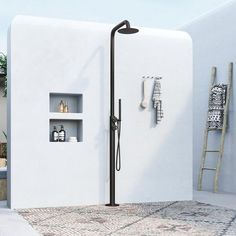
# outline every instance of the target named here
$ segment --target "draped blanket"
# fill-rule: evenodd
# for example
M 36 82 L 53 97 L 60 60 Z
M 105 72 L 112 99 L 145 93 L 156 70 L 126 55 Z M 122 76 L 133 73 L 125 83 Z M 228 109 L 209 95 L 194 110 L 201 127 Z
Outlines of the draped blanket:
M 220 129 L 223 127 L 224 111 L 224 107 L 226 103 L 227 89 L 227 85 L 223 84 L 217 84 L 212 87 L 210 95 L 208 111 L 208 128 L 213 129 Z

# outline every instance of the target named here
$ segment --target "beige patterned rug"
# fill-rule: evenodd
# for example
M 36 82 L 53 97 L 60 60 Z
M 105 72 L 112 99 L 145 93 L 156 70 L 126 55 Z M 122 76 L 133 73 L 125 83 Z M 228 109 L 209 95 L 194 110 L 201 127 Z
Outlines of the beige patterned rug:
M 118 207 L 106 207 L 102 205 L 95 206 L 75 207 L 51 208 L 29 209 L 19 210 L 18 213 L 24 217 L 33 227 L 38 232 L 45 236 L 75 236 L 79 235 L 84 236 L 93 236 L 108 235 L 119 236 L 123 235 L 144 236 L 151 236 L 158 235 L 169 236 L 176 235 L 180 236 L 191 235 L 199 236 L 214 235 L 221 236 L 225 235 L 236 236 L 236 211 L 229 209 L 210 205 L 192 201 L 186 201 L 182 202 L 145 203 L 141 204 L 123 204 Z

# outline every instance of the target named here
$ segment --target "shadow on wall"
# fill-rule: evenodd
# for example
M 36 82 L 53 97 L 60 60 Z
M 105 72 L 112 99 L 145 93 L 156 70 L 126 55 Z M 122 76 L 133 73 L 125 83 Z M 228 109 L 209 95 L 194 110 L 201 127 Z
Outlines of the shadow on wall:
M 99 151 L 100 160 L 98 160 L 99 170 L 99 178 L 97 181 L 99 188 L 99 201 L 100 203 L 104 202 L 105 204 L 107 192 L 106 186 L 109 175 L 106 163 L 109 163 L 108 152 L 108 137 L 108 132 L 109 112 L 107 96 L 106 91 L 110 91 L 108 89 L 109 82 L 105 72 L 105 69 L 109 63 L 105 56 L 105 47 L 98 47 L 89 57 L 89 58 L 77 76 L 79 82 L 81 83 L 80 86 L 81 91 L 86 91 L 94 80 L 94 78 L 88 77 L 88 70 L 91 70 L 91 66 L 95 61 L 99 63 L 99 69 L 98 73 L 99 81 L 99 85 L 100 97 L 95 97 L 91 99 L 99 100 L 99 120 L 100 126 L 97 133 L 96 138 L 97 142 L 96 147 Z M 79 86 L 76 82 L 75 84 L 70 85 L 73 87 Z M 94 119 L 94 117 L 91 118 Z
M 189 95 L 189 99 L 187 99 L 186 105 L 181 114 L 175 122 L 172 127 L 168 132 L 169 133 L 166 139 L 162 141 L 162 143 L 159 148 L 154 152 L 159 154 L 157 154 L 152 157 L 150 163 L 143 169 L 145 169 L 141 175 L 140 173 L 140 178 L 136 180 L 136 184 L 133 189 L 126 193 L 127 195 L 127 199 L 136 199 L 136 202 L 140 202 L 139 196 L 145 196 L 146 199 L 150 198 L 150 202 L 154 198 L 151 196 L 156 196 L 156 193 L 160 188 L 160 193 L 158 197 L 158 201 L 164 201 L 173 200 L 174 195 L 172 199 L 167 199 L 166 196 L 170 196 L 175 193 L 180 198 L 176 200 L 188 200 L 192 198 L 190 194 L 188 199 L 186 199 L 186 193 L 189 192 L 189 188 L 192 188 L 192 180 L 185 180 L 190 183 L 187 185 L 184 179 L 182 187 L 181 184 L 177 186 L 172 184 L 169 178 L 178 178 L 178 173 L 181 173 L 181 176 L 189 176 L 192 171 L 192 155 L 189 156 L 189 160 L 187 164 L 186 168 L 183 168 L 183 163 L 181 157 L 183 155 L 183 145 L 179 148 L 177 143 L 173 148 L 172 152 L 176 154 L 176 156 L 166 157 L 167 149 L 171 148 L 167 143 L 176 143 L 176 136 L 172 135 L 177 132 L 176 131 L 172 133 L 172 130 L 177 128 L 185 137 L 189 137 L 191 134 L 190 141 L 192 146 L 192 134 L 189 133 L 189 127 L 185 127 L 185 121 L 186 119 L 185 114 L 192 110 L 192 95 Z M 172 158 L 175 159 L 180 157 L 178 165 L 173 166 Z M 160 167 L 161 166 L 165 166 L 164 175 Z M 162 177 L 167 175 L 169 175 L 168 181 L 166 179 Z M 188 149 L 192 149 L 192 147 L 186 146 L 186 150 Z M 163 180 L 160 184 L 160 177 Z M 156 128 L 157 130 L 159 125 L 161 126 L 161 122 Z M 166 190 L 161 192 L 161 189 L 165 189 Z M 148 180 L 149 178 L 149 185 L 147 186 Z M 163 118 L 168 120 L 168 117 Z M 182 174 L 184 170 L 186 173 Z M 145 156 L 141 157 L 145 159 Z M 165 168 L 169 166 L 169 169 Z M 163 174 L 159 174 L 160 171 Z M 158 181 L 159 185 L 156 185 Z M 183 198 L 181 198 L 182 194 Z M 186 156 L 185 159 L 186 162 Z

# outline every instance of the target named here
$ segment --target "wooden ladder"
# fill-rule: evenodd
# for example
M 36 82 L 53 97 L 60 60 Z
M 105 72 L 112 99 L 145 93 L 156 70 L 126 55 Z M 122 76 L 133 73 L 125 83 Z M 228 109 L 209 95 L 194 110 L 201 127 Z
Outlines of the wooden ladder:
M 207 119 L 206 124 L 204 135 L 204 141 L 201 159 L 201 163 L 198 181 L 198 190 L 200 191 L 202 190 L 202 186 L 203 176 L 204 171 L 215 171 L 214 182 L 214 192 L 218 192 L 218 184 L 219 176 L 224 149 L 225 136 L 227 127 L 227 122 L 229 106 L 229 102 L 231 91 L 231 87 L 233 75 L 233 63 L 230 63 L 228 69 L 228 80 L 226 96 L 226 101 L 224 107 L 223 125 L 221 129 L 220 128 L 221 134 L 220 145 L 219 150 L 208 150 L 208 137 L 209 131 L 218 130 L 220 129 L 215 129 L 209 128 L 208 123 L 208 119 Z M 206 158 L 208 153 L 214 153 L 218 154 L 217 157 L 217 161 L 216 168 L 205 167 Z M 210 98 L 212 87 L 214 86 L 216 79 L 216 74 L 217 70 L 216 67 L 212 67 L 211 78 L 211 80 L 209 88 L 209 101 L 210 103 Z M 208 118 L 208 111 L 207 113 L 207 118 Z

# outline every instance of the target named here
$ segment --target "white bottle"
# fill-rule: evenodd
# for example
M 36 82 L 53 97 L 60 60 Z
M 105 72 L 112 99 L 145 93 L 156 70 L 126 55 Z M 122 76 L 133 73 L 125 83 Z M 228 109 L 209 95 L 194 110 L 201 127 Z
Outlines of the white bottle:
M 52 142 L 58 142 L 59 141 L 58 138 L 59 134 L 55 125 L 54 128 L 52 132 Z
M 65 126 L 61 125 L 61 129 L 59 131 L 59 142 L 65 142 L 66 138 L 66 130 L 65 132 L 64 127 Z

